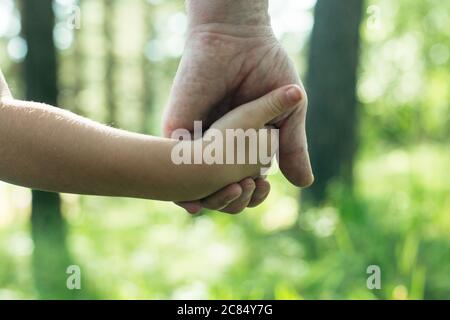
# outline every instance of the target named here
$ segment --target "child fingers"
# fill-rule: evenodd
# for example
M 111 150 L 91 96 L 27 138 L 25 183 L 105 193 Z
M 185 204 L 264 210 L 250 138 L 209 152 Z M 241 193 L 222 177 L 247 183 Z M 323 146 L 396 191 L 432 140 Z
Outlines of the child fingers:
M 301 88 L 297 85 L 290 85 L 278 89 L 258 99 L 243 105 L 233 110 L 217 121 L 212 127 L 220 130 L 231 129 L 259 129 L 264 127 L 264 125 L 271 122 L 277 118 L 293 111 L 295 106 L 299 106 L 303 98 L 303 94 Z
M 202 208 L 200 201 L 194 201 L 190 202 L 176 202 L 176 206 L 177 205 L 186 210 L 188 213 L 193 215 L 198 213 Z
M 238 183 L 234 183 L 220 190 L 214 194 L 209 196 L 201 201 L 202 207 L 212 210 L 220 210 L 226 207 L 235 200 L 241 196 L 242 192 L 242 188 Z
M 242 195 L 220 211 L 231 214 L 237 214 L 243 211 L 247 207 L 251 200 L 254 192 L 256 188 L 256 184 L 252 178 L 246 178 L 239 183 L 242 188 Z
M 262 177 L 255 179 L 256 189 L 248 206 L 249 207 L 251 208 L 256 207 L 266 200 L 270 192 L 270 187 L 271 189 L 270 183 L 267 181 Z
M 272 92 L 235 110 L 241 109 L 242 113 L 241 117 L 251 120 L 252 124 L 251 126 L 255 128 L 260 128 L 269 123 L 280 116 L 292 111 L 294 107 L 298 106 L 303 97 L 302 92 L 300 87 L 296 85 L 292 85 L 283 87 Z

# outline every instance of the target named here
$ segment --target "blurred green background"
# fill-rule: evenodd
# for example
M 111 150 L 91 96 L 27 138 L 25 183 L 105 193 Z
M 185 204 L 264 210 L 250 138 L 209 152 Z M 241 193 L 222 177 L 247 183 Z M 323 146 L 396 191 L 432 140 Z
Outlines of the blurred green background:
M 270 0 L 274 31 L 296 64 L 310 94 L 310 144 L 317 181 L 316 187 L 300 192 L 278 174 L 270 177 L 273 192 L 264 204 L 235 217 L 210 212 L 194 219 L 171 203 L 69 195 L 61 195 L 61 218 L 31 218 L 42 210 L 43 196 L 22 188 L 0 183 L 0 299 L 35 298 L 164 299 L 193 298 L 210 299 L 450 299 L 450 283 L 450 2 L 435 0 L 372 0 L 363 2 L 319 0 L 315 12 L 315 0 Z M 51 26 L 58 59 L 58 104 L 68 109 L 96 120 L 134 131 L 160 135 L 160 119 L 183 47 L 187 20 L 183 0 L 127 0 L 103 1 L 45 0 L 39 6 L 51 5 L 56 18 Z M 28 48 L 21 22 L 28 5 L 36 0 L 0 0 L 0 65 L 16 98 L 26 98 L 26 82 L 23 75 Z M 66 289 L 66 268 L 73 264 L 81 266 L 82 290 Z M 366 285 L 368 265 L 378 265 L 381 269 L 381 290 L 369 290 Z M 333 75 L 344 84 L 350 103 L 339 102 L 341 90 L 333 86 L 324 91 L 320 84 L 333 84 Z M 356 84 L 352 83 L 352 69 L 346 67 L 342 75 L 330 69 L 344 60 L 356 66 Z M 340 132 L 353 132 L 349 147 Z M 330 53 L 342 57 L 328 67 Z M 30 11 L 27 18 L 34 22 L 40 10 Z M 357 43 L 351 36 L 352 27 L 359 32 Z M 71 29 L 71 22 L 80 22 L 80 28 Z M 333 103 L 334 98 L 341 109 L 336 114 Z M 352 92 L 356 92 L 356 102 L 351 104 Z M 325 36 L 321 29 L 334 31 Z

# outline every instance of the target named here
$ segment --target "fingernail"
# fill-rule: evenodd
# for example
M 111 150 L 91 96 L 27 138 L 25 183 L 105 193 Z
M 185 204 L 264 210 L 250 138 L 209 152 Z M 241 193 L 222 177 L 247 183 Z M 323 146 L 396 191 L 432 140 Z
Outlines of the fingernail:
M 287 89 L 286 94 L 288 101 L 290 104 L 295 105 L 301 101 L 302 97 L 302 93 L 300 87 L 296 85 L 292 85 L 294 86 L 291 86 Z
M 202 208 L 201 206 L 197 205 L 193 204 L 195 205 L 190 204 L 192 205 L 185 205 L 184 208 L 188 213 L 193 215 L 198 213 Z
M 195 210 L 191 209 L 186 209 L 187 213 L 191 214 L 189 215 L 194 215 L 198 213 L 200 210 L 193 209 Z

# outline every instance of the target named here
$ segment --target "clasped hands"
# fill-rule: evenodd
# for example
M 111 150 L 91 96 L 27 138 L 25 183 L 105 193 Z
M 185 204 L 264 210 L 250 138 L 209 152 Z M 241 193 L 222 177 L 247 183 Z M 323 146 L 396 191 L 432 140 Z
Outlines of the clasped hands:
M 179 128 L 193 130 L 194 121 L 202 121 L 206 127 L 238 106 L 263 96 L 275 89 L 290 84 L 297 84 L 301 91 L 301 97 L 297 107 L 278 117 L 271 123 L 280 129 L 279 165 L 281 170 L 288 180 L 298 187 L 307 187 L 314 181 L 308 153 L 305 126 L 307 107 L 307 97 L 293 64 L 289 57 L 273 34 L 271 28 L 266 26 L 252 26 L 240 27 L 224 24 L 203 24 L 190 30 L 182 59 L 173 85 L 169 102 L 163 121 L 163 129 L 165 136 L 170 137 L 173 131 Z M 255 207 L 265 200 L 270 190 L 270 184 L 262 177 L 254 178 L 250 177 L 227 186 L 221 190 L 201 200 L 177 203 L 191 213 L 196 213 L 203 208 L 211 209 L 233 214 L 241 212 L 245 207 Z
M 294 66 L 272 32 L 267 14 L 268 0 L 187 0 L 187 4 L 190 20 L 187 43 L 173 86 L 163 121 L 164 138 L 147 136 L 108 127 L 46 104 L 14 99 L 0 70 L 0 145 L 2 152 L 0 159 L 0 180 L 23 186 L 46 191 L 175 201 L 189 212 L 195 213 L 204 208 L 230 213 L 238 213 L 248 206 L 253 207 L 265 201 L 271 186 L 260 174 L 261 165 L 177 165 L 172 159 L 172 151 L 180 142 L 171 138 L 175 130 L 193 131 L 195 121 L 200 121 L 207 134 L 215 129 L 222 133 L 228 129 L 256 129 L 259 133 L 267 124 L 278 128 L 278 163 L 283 174 L 296 186 L 305 187 L 314 182 L 308 153 L 305 126 L 307 107 L 307 97 Z M 181 142 L 190 147 L 207 142 L 205 137 L 193 141 Z

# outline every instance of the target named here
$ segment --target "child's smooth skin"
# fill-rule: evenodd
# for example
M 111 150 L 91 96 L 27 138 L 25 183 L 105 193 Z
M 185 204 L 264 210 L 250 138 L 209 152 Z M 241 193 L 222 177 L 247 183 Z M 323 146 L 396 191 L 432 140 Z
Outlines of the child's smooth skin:
M 230 184 L 248 177 L 258 176 L 260 172 L 260 165 L 175 165 L 171 159 L 172 149 L 178 141 L 174 140 L 138 134 L 112 128 L 78 116 L 68 111 L 40 103 L 14 100 L 0 71 L 0 180 L 26 187 L 42 190 L 67 193 L 141 198 L 159 200 L 182 201 L 201 199 Z M 237 108 L 211 126 L 220 130 L 240 128 L 245 129 L 251 128 L 260 129 L 277 117 L 295 108 L 302 97 L 298 86 L 288 86 L 279 89 L 257 100 Z M 192 144 L 196 142 L 183 141 Z

